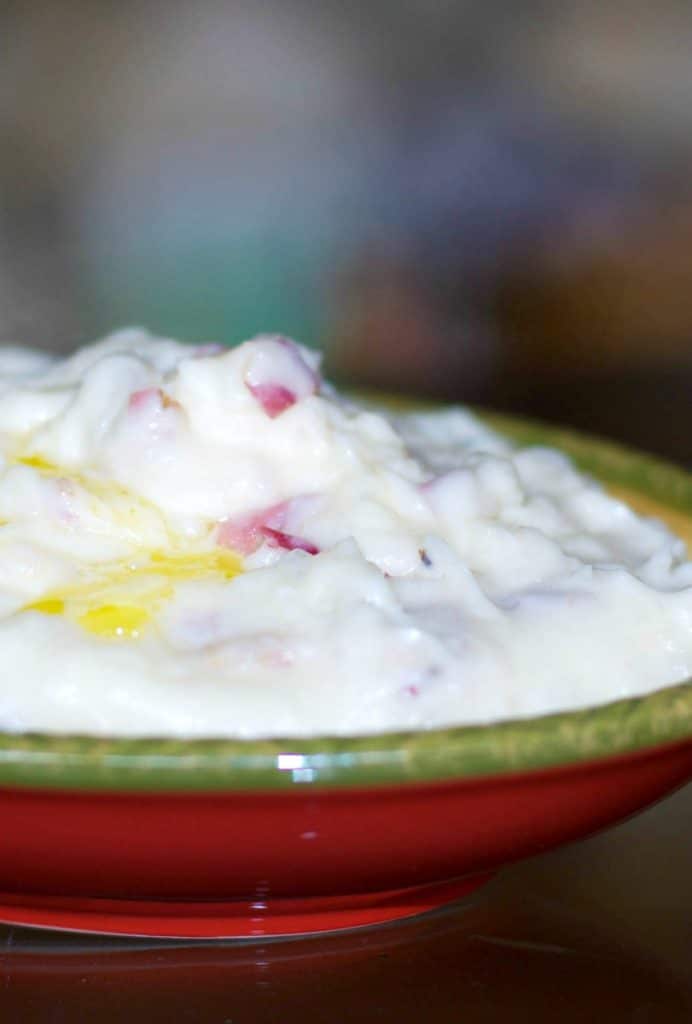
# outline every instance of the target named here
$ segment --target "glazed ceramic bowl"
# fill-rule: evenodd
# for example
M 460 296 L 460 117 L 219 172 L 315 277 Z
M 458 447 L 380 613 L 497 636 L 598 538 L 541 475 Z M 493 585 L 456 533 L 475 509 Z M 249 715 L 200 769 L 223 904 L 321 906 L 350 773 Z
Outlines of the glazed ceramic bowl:
M 76 736 L 0 735 L 0 920 L 20 924 L 132 935 L 245 938 L 295 935 L 368 925 L 398 919 L 461 897 L 503 865 L 592 832 L 632 814 L 692 778 L 692 681 L 645 696 L 580 711 L 480 726 L 355 738 L 254 741 L 107 740 Z M 692 476 L 656 460 L 567 432 L 495 417 L 492 423 L 522 443 L 554 444 L 645 511 L 661 515 L 680 533 L 692 538 Z

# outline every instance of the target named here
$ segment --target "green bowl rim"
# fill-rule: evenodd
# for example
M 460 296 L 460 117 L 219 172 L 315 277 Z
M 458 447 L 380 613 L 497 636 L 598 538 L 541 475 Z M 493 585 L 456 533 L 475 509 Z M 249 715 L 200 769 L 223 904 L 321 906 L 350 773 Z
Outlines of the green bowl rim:
M 429 731 L 392 733 L 369 736 L 240 740 L 218 739 L 186 740 L 157 738 L 127 739 L 66 735 L 0 733 L 0 785 L 82 790 L 155 792 L 285 790 L 300 784 L 334 787 L 411 783 L 473 778 L 579 763 L 692 739 L 692 679 L 643 696 L 565 713 Z M 487 423 L 521 445 L 551 445 L 569 454 L 581 468 L 607 484 L 618 485 L 654 499 L 671 509 L 692 515 L 692 476 L 676 465 L 619 445 L 558 427 L 475 409 Z M 402 409 L 441 407 L 429 404 L 397 400 Z

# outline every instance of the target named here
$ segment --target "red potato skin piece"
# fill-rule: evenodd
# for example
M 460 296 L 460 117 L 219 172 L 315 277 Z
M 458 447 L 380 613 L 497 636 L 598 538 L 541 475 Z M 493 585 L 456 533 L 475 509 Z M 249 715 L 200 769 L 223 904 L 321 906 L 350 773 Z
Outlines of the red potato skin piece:
M 271 546 L 291 550 L 302 550 L 312 555 L 318 554 L 320 549 L 312 542 L 304 538 L 288 533 L 283 530 L 290 503 L 286 501 L 241 518 L 226 520 L 220 524 L 217 535 L 217 544 L 245 555 L 252 554 L 265 541 Z
M 256 384 L 246 383 L 248 389 L 261 405 L 266 414 L 273 420 L 297 402 L 297 398 L 291 390 L 280 384 Z

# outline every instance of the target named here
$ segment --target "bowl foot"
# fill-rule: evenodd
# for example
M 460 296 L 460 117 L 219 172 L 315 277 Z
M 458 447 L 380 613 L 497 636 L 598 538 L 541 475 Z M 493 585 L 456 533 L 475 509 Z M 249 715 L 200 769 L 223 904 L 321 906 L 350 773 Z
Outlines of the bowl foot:
M 93 934 L 185 939 L 253 939 L 317 934 L 384 924 L 421 914 L 458 900 L 489 880 L 489 873 L 410 888 L 330 897 L 289 898 L 191 902 L 94 899 L 78 897 L 48 897 L 14 894 L 0 894 L 0 924 Z

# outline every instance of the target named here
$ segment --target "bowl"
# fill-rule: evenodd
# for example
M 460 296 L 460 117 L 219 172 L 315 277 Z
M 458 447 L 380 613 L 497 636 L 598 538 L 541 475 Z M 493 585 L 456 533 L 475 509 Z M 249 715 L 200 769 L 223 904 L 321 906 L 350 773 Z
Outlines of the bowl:
M 167 937 L 260 939 L 319 933 L 391 922 L 463 897 L 504 865 L 604 828 L 642 809 L 692 778 L 692 681 L 687 681 L 641 697 L 571 712 L 476 726 L 351 738 L 331 737 L 259 741 L 136 739 L 0 734 L 0 919 L 6 923 L 109 934 Z M 498 416 L 485 416 L 492 425 L 523 444 L 548 444 L 559 448 L 646 513 L 657 514 L 681 534 L 692 538 L 692 476 L 659 460 L 571 432 Z

